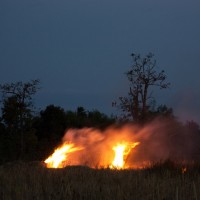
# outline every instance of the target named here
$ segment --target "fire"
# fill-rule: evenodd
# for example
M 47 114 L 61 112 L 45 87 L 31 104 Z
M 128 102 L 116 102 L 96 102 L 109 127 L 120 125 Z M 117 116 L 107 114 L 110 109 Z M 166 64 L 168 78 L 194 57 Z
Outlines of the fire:
M 126 127 L 120 128 L 110 128 L 103 131 L 96 129 L 92 128 L 74 129 L 69 129 L 63 138 L 63 144 L 55 150 L 53 154 L 48 157 L 44 162 L 45 162 L 47 168 L 61 168 L 65 167 L 69 165 L 86 165 L 93 168 L 100 167 L 105 168 L 109 167 L 112 169 L 117 169 L 132 168 L 137 166 L 139 163 L 135 164 L 132 158 L 131 150 L 139 144 L 139 142 L 134 142 L 137 138 L 135 137 L 134 130 Z
M 71 143 L 64 142 L 61 146 L 56 149 L 52 155 L 47 158 L 44 162 L 46 163 L 47 168 L 62 168 L 68 165 L 70 164 L 66 162 L 69 160 L 68 159 L 68 155 L 73 152 L 84 149 L 80 147 L 75 147 L 75 144 Z M 125 165 L 127 157 L 129 154 L 132 148 L 133 148 L 139 144 L 139 142 L 132 143 L 124 142 L 123 143 L 119 143 L 111 149 L 115 151 L 115 155 L 113 160 L 113 158 L 110 158 L 110 163 L 106 166 L 108 166 L 109 164 L 110 168 L 118 169 L 122 169 L 126 167 Z M 105 149 L 104 152 L 110 151 Z
M 117 145 L 113 147 L 113 149 L 115 152 L 115 157 L 112 163 L 111 168 L 114 168 L 121 169 L 125 167 L 125 161 L 132 148 L 133 148 L 139 144 L 139 142 L 134 142 L 136 143 L 125 143 L 117 144 Z
M 67 155 L 70 153 L 83 149 L 80 147 L 74 147 L 76 146 L 72 143 L 70 143 L 64 142 L 60 147 L 56 149 L 52 155 L 47 158 L 44 162 L 45 162 L 47 167 L 50 168 L 62 168 L 66 166 Z

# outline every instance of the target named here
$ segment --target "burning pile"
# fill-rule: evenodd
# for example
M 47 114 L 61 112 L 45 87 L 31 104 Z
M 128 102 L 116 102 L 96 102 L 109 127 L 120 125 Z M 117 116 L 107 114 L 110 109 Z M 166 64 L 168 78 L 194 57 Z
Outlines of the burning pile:
M 61 168 L 65 167 L 69 165 L 87 165 L 91 167 L 107 167 L 117 169 L 121 169 L 131 167 L 127 163 L 128 158 L 133 148 L 140 144 L 137 142 L 131 142 L 130 133 L 124 130 L 119 132 L 113 129 L 105 132 L 100 132 L 102 131 L 95 129 L 87 128 L 85 129 L 70 129 L 65 135 L 63 139 L 63 144 L 58 147 L 51 156 L 49 156 L 45 161 L 47 168 Z

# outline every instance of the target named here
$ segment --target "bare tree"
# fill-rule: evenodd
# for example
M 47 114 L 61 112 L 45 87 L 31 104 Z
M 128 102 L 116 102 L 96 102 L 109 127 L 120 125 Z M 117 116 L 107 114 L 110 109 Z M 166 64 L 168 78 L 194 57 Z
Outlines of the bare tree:
M 156 61 L 153 54 L 149 52 L 145 57 L 141 57 L 140 54 L 131 54 L 132 60 L 132 65 L 130 70 L 125 73 L 127 77 L 130 84 L 128 95 L 129 96 L 123 97 L 119 97 L 120 103 L 120 107 L 125 114 L 125 116 L 132 117 L 133 120 L 137 122 L 137 121 L 144 120 L 146 119 L 148 110 L 150 105 L 150 100 L 152 96 L 152 91 L 150 91 L 151 86 L 152 87 L 159 87 L 160 89 L 164 89 L 169 87 L 170 83 L 166 82 L 165 82 L 167 77 L 166 76 L 164 70 L 160 71 L 161 72 L 156 71 Z

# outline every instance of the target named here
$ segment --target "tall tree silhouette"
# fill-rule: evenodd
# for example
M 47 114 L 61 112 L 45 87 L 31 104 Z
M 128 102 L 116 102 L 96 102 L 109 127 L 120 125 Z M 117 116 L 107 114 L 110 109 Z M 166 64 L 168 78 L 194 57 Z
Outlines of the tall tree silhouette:
M 33 107 L 33 95 L 35 95 L 39 88 L 39 80 L 33 80 L 28 82 L 22 83 L 24 82 L 9 83 L 1 85 L 0 86 L 0 91 L 2 94 L 2 101 L 3 105 L 2 110 L 2 120 L 6 126 L 10 133 L 20 133 L 20 158 L 24 157 L 23 156 L 24 150 L 24 133 L 25 129 L 27 129 L 32 115 Z
M 151 53 L 150 53 L 143 57 L 142 58 L 140 54 L 131 54 L 132 60 L 132 62 L 131 69 L 125 73 L 127 77 L 130 84 L 129 89 L 128 96 L 123 97 L 119 97 L 120 103 L 120 107 L 125 114 L 125 117 L 132 117 L 133 120 L 137 122 L 142 120 L 143 122 L 147 117 L 148 110 L 150 107 L 150 100 L 152 96 L 151 94 L 152 94 L 150 89 L 153 87 L 159 87 L 160 89 L 164 89 L 169 87 L 170 83 L 166 82 L 165 82 L 167 77 L 166 76 L 164 70 L 160 71 L 156 71 L 156 61 L 153 54 Z

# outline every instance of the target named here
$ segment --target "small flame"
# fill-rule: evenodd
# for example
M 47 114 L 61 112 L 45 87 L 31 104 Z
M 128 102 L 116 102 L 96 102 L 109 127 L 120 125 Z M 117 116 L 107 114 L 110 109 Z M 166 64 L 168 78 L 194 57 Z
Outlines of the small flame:
M 138 145 L 139 145 L 139 142 L 131 143 L 127 143 L 123 142 L 125 143 L 117 144 L 117 145 L 113 147 L 113 149 L 115 152 L 115 157 L 112 163 L 111 168 L 115 168 L 120 169 L 125 167 L 125 161 L 132 148 L 133 148 Z
M 46 164 L 47 168 L 62 168 L 66 166 L 67 155 L 72 152 L 74 152 L 82 149 L 84 148 L 78 147 L 74 147 L 76 146 L 72 143 L 68 143 L 66 142 L 64 143 L 54 151 L 55 152 L 44 161 Z
M 186 167 L 182 167 L 182 174 L 185 174 L 187 172 L 187 168 Z

